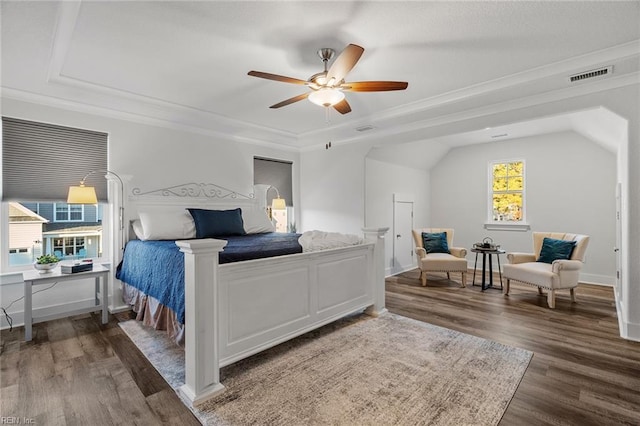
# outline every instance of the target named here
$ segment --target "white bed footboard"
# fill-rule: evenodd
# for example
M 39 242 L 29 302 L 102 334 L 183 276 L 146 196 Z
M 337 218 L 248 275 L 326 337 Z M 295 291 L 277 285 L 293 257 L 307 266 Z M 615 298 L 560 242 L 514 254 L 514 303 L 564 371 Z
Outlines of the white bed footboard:
M 350 247 L 218 265 L 219 252 L 225 247 L 227 241 L 212 239 L 185 240 L 176 242 L 185 257 L 185 383 L 179 390 L 193 405 L 198 405 L 224 389 L 219 379 L 220 368 L 354 312 L 364 309 L 370 316 L 385 312 L 384 255 L 384 236 L 388 228 L 364 229 L 366 243 Z M 254 188 L 259 196 L 245 195 L 214 184 L 204 183 L 187 183 L 150 191 L 133 188 L 127 210 L 131 220 L 139 219 L 141 212 L 183 213 L 185 208 L 192 207 L 215 209 L 254 208 L 265 209 L 267 185 L 258 185 Z
M 186 305 L 185 334 L 185 383 L 179 391 L 194 405 L 198 405 L 225 389 L 219 381 L 219 368 L 244 358 L 364 308 L 371 316 L 384 312 L 384 235 L 389 228 L 365 229 L 366 244 L 338 249 L 218 265 L 218 252 L 224 248 L 225 241 L 209 239 L 176 242 L 185 256 L 185 301 Z
M 303 254 L 221 265 L 219 273 L 220 365 L 224 366 L 282 342 L 355 311 L 373 304 L 370 272 L 373 264 L 373 243 L 352 248 L 333 250 L 326 252 Z

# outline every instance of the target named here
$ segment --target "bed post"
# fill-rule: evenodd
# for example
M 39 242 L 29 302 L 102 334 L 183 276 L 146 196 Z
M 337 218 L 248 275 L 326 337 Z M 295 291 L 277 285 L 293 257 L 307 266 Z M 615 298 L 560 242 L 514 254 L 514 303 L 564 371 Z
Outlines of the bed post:
M 378 316 L 386 312 L 385 301 L 385 267 L 384 263 L 385 255 L 385 244 L 384 237 L 389 229 L 388 227 L 382 228 L 362 228 L 366 240 L 375 243 L 373 259 L 373 270 L 372 275 L 374 291 L 374 304 L 368 307 L 365 311 L 368 315 L 374 316 Z
M 184 254 L 185 270 L 185 384 L 179 388 L 180 393 L 190 401 L 192 405 L 196 406 L 224 390 L 224 386 L 220 383 L 219 374 L 218 266 L 219 253 L 226 246 L 227 242 L 222 240 L 208 239 L 176 241 L 176 244 Z

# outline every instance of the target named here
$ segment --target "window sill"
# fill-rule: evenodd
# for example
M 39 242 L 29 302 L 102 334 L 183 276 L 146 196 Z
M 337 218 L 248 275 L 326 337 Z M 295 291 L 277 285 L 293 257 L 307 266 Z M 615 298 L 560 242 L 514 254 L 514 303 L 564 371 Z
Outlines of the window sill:
M 509 223 L 493 222 L 483 224 L 486 230 L 509 231 L 515 231 L 524 232 L 530 230 L 530 225 L 526 223 Z

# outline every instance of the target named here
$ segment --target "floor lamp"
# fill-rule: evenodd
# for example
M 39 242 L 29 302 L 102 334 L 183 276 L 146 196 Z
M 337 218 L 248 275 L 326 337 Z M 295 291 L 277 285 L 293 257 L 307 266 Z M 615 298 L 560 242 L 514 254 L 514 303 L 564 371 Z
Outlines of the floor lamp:
M 285 199 L 281 198 L 278 190 L 275 186 L 271 186 L 266 190 L 273 189 L 276 191 L 276 198 L 273 197 L 270 212 L 270 218 L 275 219 L 277 223 L 276 228 L 276 232 L 287 232 L 287 216 L 286 203 Z
M 123 235 L 124 227 L 124 185 L 122 179 L 114 172 L 104 169 L 99 169 L 88 172 L 81 181 L 79 186 L 70 186 L 69 188 L 67 202 L 69 204 L 98 204 L 98 202 L 95 187 L 89 186 L 85 186 L 86 179 L 93 174 L 101 172 L 105 174 L 105 180 L 110 176 L 115 177 L 120 186 L 119 196 L 120 200 L 119 205 L 119 233 L 122 250 L 124 247 L 124 239 Z

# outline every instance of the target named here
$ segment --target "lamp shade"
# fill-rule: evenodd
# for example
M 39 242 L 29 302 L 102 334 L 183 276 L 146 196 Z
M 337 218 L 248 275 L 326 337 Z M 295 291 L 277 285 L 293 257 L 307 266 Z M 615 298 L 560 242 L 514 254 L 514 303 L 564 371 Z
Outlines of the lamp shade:
M 96 193 L 94 187 L 86 186 L 85 187 L 83 183 L 79 186 L 70 186 L 68 191 L 67 204 L 97 204 L 98 202 Z
M 336 89 L 327 88 L 323 88 L 309 94 L 308 99 L 315 104 L 321 106 L 328 107 L 337 104 L 345 98 L 345 94 L 341 91 Z
M 286 204 L 285 199 L 281 198 L 277 197 L 279 198 L 274 198 L 272 201 L 272 209 L 275 210 L 282 210 L 286 209 Z

